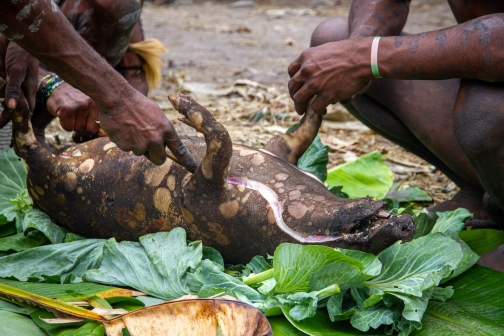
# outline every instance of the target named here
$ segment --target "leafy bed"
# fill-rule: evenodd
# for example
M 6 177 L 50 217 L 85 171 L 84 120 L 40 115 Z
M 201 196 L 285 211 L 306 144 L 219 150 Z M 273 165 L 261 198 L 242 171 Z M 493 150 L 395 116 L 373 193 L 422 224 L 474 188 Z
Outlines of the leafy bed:
M 493 230 L 462 231 L 464 220 L 471 216 L 464 208 L 453 212 L 432 214 L 405 206 L 408 200 L 426 200 L 426 194 L 415 189 L 388 194 L 388 201 L 394 211 L 413 214 L 418 230 L 413 242 L 395 244 L 376 256 L 364 252 L 330 248 L 322 246 L 280 245 L 271 258 L 257 256 L 246 265 L 226 265 L 217 251 L 198 242 L 188 242 L 182 228 L 143 236 L 139 242 L 117 242 L 113 239 L 85 239 L 56 226 L 44 213 L 34 208 L 26 191 L 24 168 L 12 151 L 0 151 L 0 272 L 0 293 L 3 284 L 65 301 L 94 300 L 100 305 L 132 310 L 190 294 L 207 297 L 222 293 L 231 295 L 260 309 L 269 319 L 275 335 L 379 335 L 397 333 L 404 335 L 504 335 L 504 299 L 500 289 L 504 274 L 474 264 L 481 254 L 504 242 L 503 234 Z M 330 188 L 341 195 L 359 196 L 363 189 L 358 184 L 369 186 L 369 178 L 363 172 L 370 172 L 381 177 L 374 187 L 362 192 L 384 199 L 392 184 L 392 177 L 377 153 L 371 153 L 361 160 L 333 169 L 325 179 L 324 147 L 316 142 L 299 165 L 324 179 Z M 71 325 L 50 325 L 39 319 L 55 316 L 43 309 L 24 306 L 0 300 L 0 330 L 3 335 L 76 335 L 104 335 L 104 330 L 98 322 L 89 321 Z M 133 288 L 149 295 L 137 298 L 110 296 L 105 303 L 95 298 L 100 293 L 117 291 L 117 287 Z M 335 187 L 344 184 L 344 189 Z

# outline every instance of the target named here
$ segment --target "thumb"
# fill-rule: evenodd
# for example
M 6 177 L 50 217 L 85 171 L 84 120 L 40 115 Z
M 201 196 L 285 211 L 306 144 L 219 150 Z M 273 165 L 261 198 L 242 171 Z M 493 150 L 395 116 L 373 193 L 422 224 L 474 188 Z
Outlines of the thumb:
M 8 75 L 7 84 L 5 90 L 5 98 L 6 104 L 9 109 L 16 109 L 21 93 L 21 86 L 24 80 L 24 74 L 19 71 L 12 70 Z

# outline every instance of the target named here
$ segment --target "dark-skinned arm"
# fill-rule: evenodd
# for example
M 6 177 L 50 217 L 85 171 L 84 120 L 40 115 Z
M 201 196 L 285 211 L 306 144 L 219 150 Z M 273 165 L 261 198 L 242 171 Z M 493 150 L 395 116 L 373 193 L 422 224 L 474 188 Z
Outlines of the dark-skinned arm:
M 449 28 L 415 35 L 392 37 L 383 37 L 380 41 L 378 51 L 378 60 L 379 70 L 382 77 L 394 79 L 435 79 L 466 78 L 487 81 L 504 81 L 504 14 L 492 14 Z M 296 104 L 296 108 L 305 106 L 315 94 L 317 97 L 311 105 L 314 111 L 321 113 L 327 105 L 349 98 L 362 90 L 373 77 L 370 66 L 371 43 L 374 37 L 367 37 L 329 43 L 305 50 L 298 59 L 291 64 L 288 71 L 292 78 L 289 82 L 289 90 Z
M 327 105 L 333 101 L 334 96 L 340 96 L 345 93 L 336 93 L 342 89 L 332 82 L 336 80 L 332 75 L 332 68 L 339 67 L 339 63 L 333 62 L 334 52 L 338 54 L 340 50 L 334 50 L 334 48 L 344 48 L 344 52 L 348 53 L 348 59 L 343 61 L 348 61 L 350 67 L 357 62 L 365 61 L 366 46 L 357 45 L 361 39 L 372 36 L 391 36 L 400 34 L 406 22 L 409 11 L 410 0 L 383 0 L 379 1 L 353 0 L 348 19 L 349 37 L 344 46 L 340 43 L 336 44 L 328 43 L 305 50 L 289 67 L 288 71 L 291 78 L 288 85 L 290 94 L 294 102 L 296 111 L 300 114 L 304 114 L 311 99 L 316 93 L 317 97 L 312 103 L 313 110 L 319 114 L 323 114 Z M 369 79 L 362 79 L 369 71 L 358 74 L 358 80 L 348 84 L 344 91 L 351 91 L 352 95 L 361 90 L 368 84 Z M 335 69 L 335 74 L 342 76 L 353 76 L 344 72 Z M 335 60 L 338 62 L 341 56 L 336 56 Z M 335 90 L 330 90 L 328 86 L 332 86 Z
M 350 38 L 359 36 L 363 37 L 376 36 L 392 36 L 399 35 L 403 29 L 408 17 L 410 0 L 384 0 L 378 1 L 358 0 L 354 0 L 351 6 L 348 19 Z
M 120 149 L 133 152 L 137 155 L 144 155 L 156 164 L 161 164 L 166 160 L 165 145 L 168 146 L 179 162 L 189 170 L 194 171 L 196 162 L 178 136 L 170 121 L 166 118 L 159 106 L 130 86 L 124 78 L 110 67 L 77 33 L 52 1 L 46 1 L 9 0 L 0 2 L 0 22 L 4 34 L 29 52 L 50 68 L 55 70 L 67 82 L 93 99 L 100 108 L 100 119 L 101 127 Z

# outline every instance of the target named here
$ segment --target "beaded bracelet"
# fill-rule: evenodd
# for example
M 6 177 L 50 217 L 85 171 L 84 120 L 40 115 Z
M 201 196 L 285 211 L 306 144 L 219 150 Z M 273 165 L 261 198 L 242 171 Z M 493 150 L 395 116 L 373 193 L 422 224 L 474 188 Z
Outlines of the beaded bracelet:
M 63 83 L 65 81 L 55 74 L 51 74 L 50 77 L 42 88 L 37 92 L 36 96 L 36 100 L 37 104 L 44 106 L 46 105 L 47 100 L 57 87 Z

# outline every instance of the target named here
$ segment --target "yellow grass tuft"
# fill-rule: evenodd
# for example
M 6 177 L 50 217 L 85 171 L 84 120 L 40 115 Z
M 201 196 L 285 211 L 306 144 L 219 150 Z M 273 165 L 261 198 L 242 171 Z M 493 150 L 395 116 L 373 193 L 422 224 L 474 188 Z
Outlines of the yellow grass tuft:
M 129 49 L 144 59 L 146 63 L 143 66 L 146 76 L 147 83 L 150 91 L 155 87 L 158 86 L 161 80 L 161 67 L 163 66 L 163 62 L 161 57 L 161 53 L 169 52 L 168 51 L 160 40 L 153 38 L 151 38 L 140 42 L 134 43 L 129 44 Z

